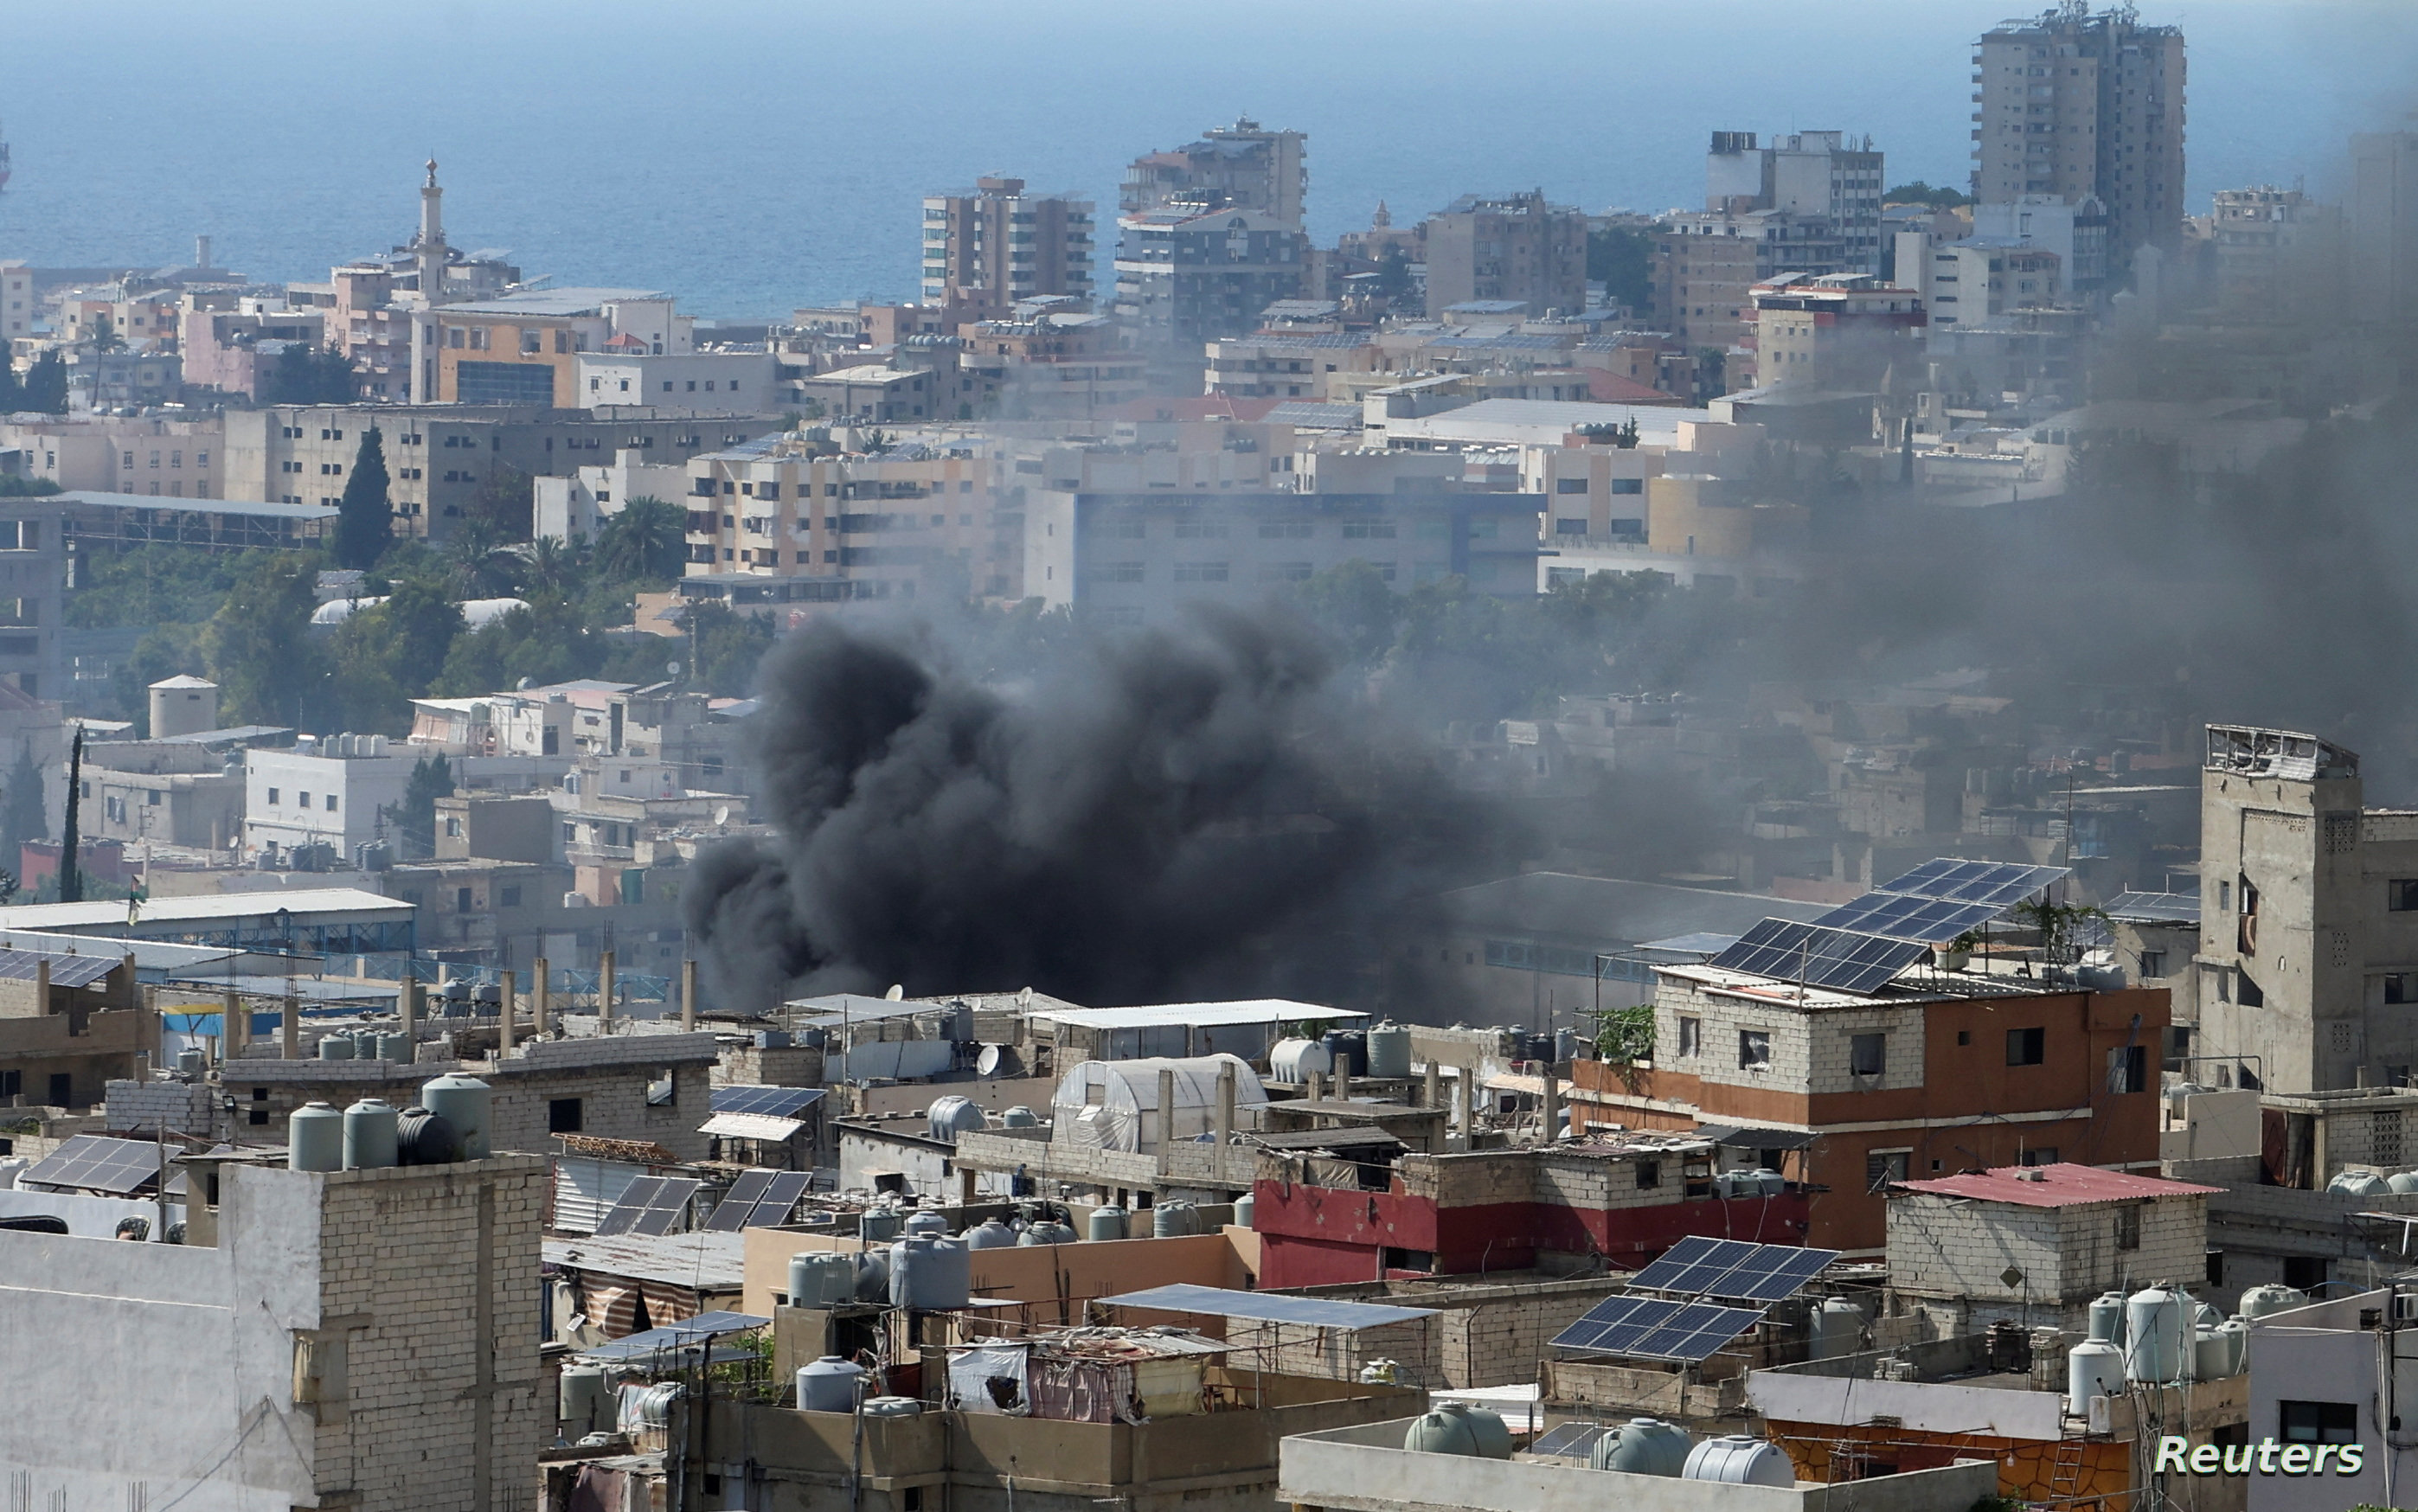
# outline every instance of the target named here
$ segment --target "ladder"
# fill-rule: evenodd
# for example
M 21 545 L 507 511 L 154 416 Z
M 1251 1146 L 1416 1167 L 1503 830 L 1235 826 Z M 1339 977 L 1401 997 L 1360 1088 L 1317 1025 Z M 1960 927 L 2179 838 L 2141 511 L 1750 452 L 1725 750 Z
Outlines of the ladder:
M 2062 1437 L 2058 1442 L 2052 1459 L 2048 1499 L 2053 1502 L 2070 1501 L 2078 1498 L 2085 1461 L 2084 1440 Z

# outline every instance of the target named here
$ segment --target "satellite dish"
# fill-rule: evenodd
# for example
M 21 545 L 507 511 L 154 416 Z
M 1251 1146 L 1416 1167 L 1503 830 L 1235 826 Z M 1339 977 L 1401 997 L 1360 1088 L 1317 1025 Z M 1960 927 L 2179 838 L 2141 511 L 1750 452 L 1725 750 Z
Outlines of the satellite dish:
M 518 680 L 515 684 L 515 691 L 526 691 L 533 684 L 530 677 L 525 675 Z
M 894 983 L 885 994 L 885 1000 L 893 1001 L 903 1000 L 903 985 Z
M 1018 992 L 1016 1000 L 1019 1009 L 1025 1009 L 1031 1006 L 1033 996 L 1033 989 L 1028 985 Z
M 675 659 L 667 662 L 666 669 L 668 676 L 677 677 L 681 675 L 682 668 L 681 661 Z
M 717 828 L 727 827 L 729 821 L 730 812 L 728 805 L 721 805 L 716 808 L 714 815 L 714 822 Z

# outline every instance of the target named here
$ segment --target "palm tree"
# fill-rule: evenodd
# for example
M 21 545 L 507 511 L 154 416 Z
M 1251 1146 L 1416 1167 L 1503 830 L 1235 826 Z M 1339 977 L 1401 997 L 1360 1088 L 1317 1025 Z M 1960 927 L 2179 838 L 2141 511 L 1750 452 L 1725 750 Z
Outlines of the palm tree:
M 636 496 L 628 500 L 620 511 L 604 522 L 598 532 L 595 560 L 599 569 L 613 577 L 680 577 L 685 557 L 686 516 L 682 511 L 652 496 Z
M 560 537 L 542 537 L 508 549 L 522 561 L 520 575 L 524 591 L 559 595 L 566 594 L 576 571 L 575 553 Z

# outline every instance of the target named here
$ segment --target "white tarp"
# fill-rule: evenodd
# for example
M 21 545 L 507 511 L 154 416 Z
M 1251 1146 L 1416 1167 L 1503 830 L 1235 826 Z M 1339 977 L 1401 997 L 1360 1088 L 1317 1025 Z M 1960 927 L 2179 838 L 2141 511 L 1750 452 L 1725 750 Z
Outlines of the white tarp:
M 1186 1141 L 1215 1131 L 1220 1069 L 1232 1067 L 1235 1089 L 1235 1129 L 1256 1130 L 1267 1098 L 1256 1073 L 1237 1056 L 1222 1055 L 1190 1059 L 1088 1060 L 1067 1070 L 1053 1095 L 1053 1137 L 1117 1152 L 1155 1153 L 1163 1137 Z M 1168 1110 L 1158 1107 L 1160 1071 L 1171 1073 L 1173 1102 Z
M 950 1351 L 948 1368 L 951 1405 L 963 1412 L 1008 1415 L 1030 1415 L 1031 1408 L 1026 1384 L 1029 1346 L 1019 1344 L 996 1342 Z

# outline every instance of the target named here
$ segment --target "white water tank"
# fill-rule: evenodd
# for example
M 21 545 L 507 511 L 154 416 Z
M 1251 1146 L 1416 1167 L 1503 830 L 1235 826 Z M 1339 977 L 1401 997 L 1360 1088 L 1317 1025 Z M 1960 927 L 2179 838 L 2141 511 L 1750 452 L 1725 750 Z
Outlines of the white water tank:
M 926 1311 L 958 1309 L 969 1305 L 971 1287 L 970 1251 L 964 1242 L 945 1236 L 910 1235 L 894 1244 L 890 1252 L 890 1301 L 893 1306 Z
M 381 1099 L 364 1098 L 349 1106 L 343 1114 L 343 1157 L 345 1169 L 382 1168 L 398 1165 L 398 1111 Z
M 795 1399 L 797 1410 L 826 1413 L 851 1413 L 855 1409 L 859 1385 L 868 1371 L 839 1356 L 824 1356 L 795 1371 Z
M 483 1160 L 491 1154 L 492 1090 L 486 1082 L 471 1077 L 451 1074 L 434 1078 L 422 1086 L 420 1105 L 450 1123 L 459 1138 L 465 1160 Z
M 870 1417 L 897 1417 L 921 1415 L 925 1405 L 917 1398 L 900 1396 L 883 1396 L 868 1398 L 864 1405 L 865 1415 Z
M 1685 1430 L 1660 1419 L 1638 1416 L 1598 1439 L 1588 1453 L 1591 1469 L 1671 1477 L 1680 1477 L 1693 1450 L 1692 1441 Z
M 1681 1476 L 1687 1479 L 1787 1489 L 1796 1485 L 1793 1466 L 1785 1453 L 1768 1443 L 1745 1435 L 1728 1435 L 1706 1440 L 1695 1446 L 1685 1462 Z
M 157 741 L 217 730 L 219 685 L 200 678 L 181 674 L 152 684 L 147 688 L 151 738 Z
M 1823 1300 L 1814 1310 L 1811 1321 L 1812 1358 L 1826 1359 L 1855 1352 L 1860 1344 L 1865 1320 L 1861 1309 L 1847 1298 L 1833 1296 Z
M 828 1308 L 853 1301 L 856 1288 L 856 1267 L 853 1260 L 843 1252 L 809 1251 L 793 1254 L 788 1264 L 789 1306 L 802 1308 Z
M 2335 1176 L 2329 1184 L 2327 1189 L 2330 1193 L 2364 1198 L 2384 1195 L 2392 1191 L 2388 1179 L 2372 1170 L 2364 1169 L 2346 1169 Z
M 2153 1286 L 2130 1295 L 2126 1306 L 2127 1345 L 2124 1352 L 2126 1379 L 2136 1382 L 2162 1384 L 2180 1381 L 2185 1373 L 2185 1298 L 2179 1292 Z
M 2294 1309 L 2307 1306 L 2309 1299 L 2306 1292 L 2273 1282 L 2249 1289 L 2243 1292 L 2239 1305 L 2239 1317 L 2248 1321 L 2254 1321 L 2272 1314 Z
M 984 1110 L 970 1099 L 960 1095 L 952 1094 L 935 1100 L 927 1108 L 927 1121 L 931 1138 L 953 1145 L 961 1134 L 982 1131 L 987 1124 Z
M 2088 1335 L 2089 1338 L 2120 1346 L 2124 1336 L 2124 1294 L 2112 1291 L 2102 1294 L 2089 1304 L 2088 1317 Z
M 608 1430 L 614 1426 L 614 1400 L 608 1383 L 606 1371 L 600 1366 L 571 1365 L 564 1367 L 559 1380 L 558 1413 L 563 1437 L 574 1443 L 589 1433 Z
M 1269 1052 L 1270 1080 L 1280 1084 L 1303 1085 L 1312 1073 L 1324 1077 L 1332 1071 L 1333 1055 L 1322 1042 L 1298 1039 L 1278 1041 Z
M 2124 1371 L 2122 1352 L 2114 1342 L 2093 1338 L 2075 1345 L 2069 1352 L 2068 1388 L 2068 1412 L 2076 1416 L 2087 1416 L 2091 1397 L 2115 1397 L 2123 1395 Z
M 1018 1237 L 1017 1230 L 998 1216 L 993 1216 L 983 1223 L 967 1229 L 961 1237 L 971 1249 L 1015 1247 Z
M 1411 1031 L 1406 1027 L 1386 1020 L 1371 1028 L 1368 1033 L 1369 1075 L 1377 1078 L 1407 1079 L 1412 1074 Z
M 296 1110 L 288 1119 L 290 1169 L 311 1171 L 334 1171 L 344 1168 L 344 1115 L 330 1103 L 315 1100 Z

